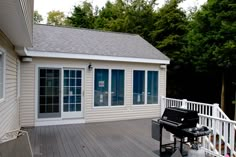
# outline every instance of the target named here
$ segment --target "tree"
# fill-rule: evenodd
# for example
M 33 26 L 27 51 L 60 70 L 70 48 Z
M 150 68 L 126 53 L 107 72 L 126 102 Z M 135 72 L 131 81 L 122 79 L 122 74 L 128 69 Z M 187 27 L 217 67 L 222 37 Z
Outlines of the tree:
M 68 23 L 69 24 L 75 27 L 86 28 L 94 28 L 94 21 L 93 8 L 91 4 L 91 3 L 84 1 L 82 5 L 74 6 L 74 9 L 71 16 L 69 17 L 67 17 Z
M 65 16 L 63 12 L 59 11 L 56 11 L 55 10 L 48 12 L 47 23 L 47 24 L 54 25 L 64 25 L 65 23 Z
M 42 15 L 39 14 L 37 10 L 35 11 L 34 12 L 34 18 L 33 19 L 35 24 L 39 24 L 42 20 L 43 21 Z
M 124 26 L 126 32 L 138 34 L 144 38 L 151 43 L 150 32 L 152 32 L 155 27 L 154 28 L 154 24 L 156 21 L 156 13 L 154 9 L 156 6 L 156 0 L 133 0 L 129 6 L 128 5 L 125 17 Z
M 169 57 L 170 57 L 173 64 L 177 63 L 177 64 L 185 62 L 184 61 L 184 53 L 183 49 L 186 44 L 185 37 L 188 31 L 188 21 L 185 12 L 180 8 L 178 6 L 181 1 L 179 0 L 170 0 L 157 12 L 156 17 L 156 21 L 154 25 L 154 29 L 150 34 L 152 40 L 152 44 L 155 46 L 165 54 Z
M 117 0 L 113 3 L 112 4 L 109 0 L 104 7 L 100 10 L 98 18 L 96 18 L 95 23 L 95 28 L 100 29 L 114 31 L 119 32 L 123 32 L 139 34 L 147 40 L 150 40 L 149 33 L 153 28 L 153 25 L 155 21 L 155 11 L 154 13 L 155 4 L 156 0 L 135 0 L 131 1 L 127 0 L 128 1 L 122 0 Z
M 221 106 L 224 111 L 226 109 L 225 104 L 225 84 L 226 80 L 225 76 L 227 76 L 229 72 L 236 64 L 236 10 L 236 0 L 208 0 L 207 4 L 203 5 L 202 9 L 195 14 L 191 23 L 190 30 L 188 34 L 188 50 L 189 56 L 193 56 L 191 59 L 193 64 L 196 68 L 197 71 L 211 71 L 221 73 L 222 77 L 221 100 Z

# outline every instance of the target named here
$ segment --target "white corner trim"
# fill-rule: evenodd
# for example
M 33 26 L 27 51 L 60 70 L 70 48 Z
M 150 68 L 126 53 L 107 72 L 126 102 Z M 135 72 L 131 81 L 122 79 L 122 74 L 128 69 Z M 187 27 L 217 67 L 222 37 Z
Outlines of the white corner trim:
M 27 49 L 25 47 L 21 47 L 17 46 L 16 45 L 15 50 L 19 56 L 27 56 Z
M 115 61 L 128 62 L 145 63 L 163 64 L 170 64 L 170 60 L 166 60 L 150 59 L 141 58 L 125 57 L 106 56 L 100 55 L 91 55 L 83 54 L 69 53 L 51 52 L 33 51 L 29 51 L 29 50 L 26 52 L 27 56 L 38 57 L 58 58 L 76 59 L 84 59 L 93 60 L 110 61 Z

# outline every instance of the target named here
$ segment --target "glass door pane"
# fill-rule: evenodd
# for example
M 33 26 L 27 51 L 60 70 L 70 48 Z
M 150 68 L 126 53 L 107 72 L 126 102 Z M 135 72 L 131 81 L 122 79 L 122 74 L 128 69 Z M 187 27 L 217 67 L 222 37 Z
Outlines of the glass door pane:
M 59 117 L 61 116 L 60 109 L 60 70 L 58 69 L 40 68 L 39 71 L 39 103 L 38 114 L 38 118 L 52 118 Z
M 82 85 L 82 74 L 81 70 L 80 70 L 66 69 L 68 70 L 64 70 L 64 102 L 63 111 L 66 112 L 80 112 L 81 110 L 81 103 Z

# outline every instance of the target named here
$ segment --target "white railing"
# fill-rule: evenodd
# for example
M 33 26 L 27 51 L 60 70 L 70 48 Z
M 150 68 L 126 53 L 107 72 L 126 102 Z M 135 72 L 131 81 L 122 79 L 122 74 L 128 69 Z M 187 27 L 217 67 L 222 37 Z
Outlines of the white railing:
M 212 152 L 211 154 L 213 154 L 216 156 L 224 156 L 221 154 L 229 154 L 231 157 L 236 156 L 235 145 L 235 131 L 234 127 L 236 124 L 236 122 L 234 121 L 218 118 L 201 114 L 199 114 L 199 123 L 202 125 L 207 126 L 211 129 L 213 130 L 213 135 L 209 135 L 207 139 L 206 137 L 203 142 L 203 147 Z
M 172 107 L 179 107 L 191 110 L 198 111 L 199 115 L 199 124 L 202 125 L 206 126 L 212 129 L 213 130 L 213 134 L 208 136 L 203 139 L 203 147 L 205 151 L 214 156 L 218 156 L 223 157 L 223 155 L 229 154 L 232 157 L 236 157 L 236 144 L 235 139 L 236 135 L 236 122 L 229 119 L 227 115 L 223 112 L 219 106 L 219 104 L 210 104 L 191 101 L 187 101 L 186 99 L 181 100 L 163 97 L 161 97 L 161 113 L 162 115 L 165 109 L 165 108 Z

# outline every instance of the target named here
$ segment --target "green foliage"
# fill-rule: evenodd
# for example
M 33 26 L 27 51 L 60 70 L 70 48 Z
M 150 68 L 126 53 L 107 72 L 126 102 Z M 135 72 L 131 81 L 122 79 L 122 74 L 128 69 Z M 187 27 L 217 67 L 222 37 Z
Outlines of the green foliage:
M 187 25 L 188 27 L 188 20 L 184 11 L 181 10 L 181 8 L 178 8 L 178 3 L 179 5 L 180 1 L 175 0 L 171 0 L 168 2 L 157 12 L 156 17 L 156 21 L 154 25 L 155 27 L 151 34 L 152 43 L 159 49 L 168 56 L 176 63 L 180 63 L 184 62 L 184 54 L 185 56 L 183 49 L 186 44 L 186 42 L 185 37 L 188 30 Z
M 39 14 L 37 10 L 33 12 L 35 13 L 34 14 L 33 17 L 34 15 L 33 19 L 35 24 L 39 24 L 42 20 L 43 22 L 43 18 L 42 15 Z
M 55 10 L 48 12 L 47 23 L 47 24 L 54 25 L 65 25 L 65 16 L 63 12 L 59 11 L 53 11 Z
M 236 4 L 236 0 L 209 0 L 193 17 L 190 27 L 191 29 L 188 34 L 188 47 L 187 51 L 190 59 L 191 56 L 192 62 L 198 71 L 205 71 L 214 70 L 218 69 L 218 70 L 222 71 L 236 65 Z
M 84 1 L 82 5 L 74 6 L 74 9 L 71 16 L 69 17 L 67 17 L 67 23 L 75 27 L 86 28 L 94 28 L 94 21 L 93 8 L 91 4 L 92 3 L 90 3 L 86 1 Z

